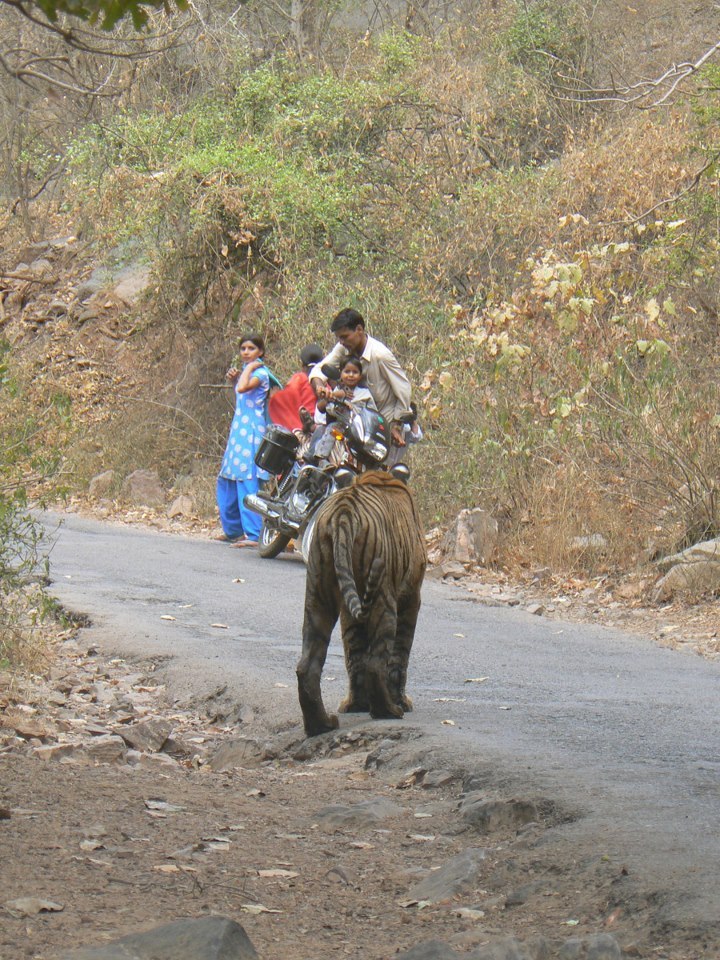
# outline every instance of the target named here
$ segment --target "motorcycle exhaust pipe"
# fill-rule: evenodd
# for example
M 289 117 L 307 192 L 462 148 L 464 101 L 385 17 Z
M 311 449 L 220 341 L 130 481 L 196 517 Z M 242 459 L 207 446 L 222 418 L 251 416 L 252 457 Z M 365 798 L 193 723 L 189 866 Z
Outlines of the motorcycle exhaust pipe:
M 255 494 L 247 494 L 243 499 L 245 507 L 265 518 L 272 519 L 278 519 L 279 515 L 276 511 L 272 510 L 269 503 Z

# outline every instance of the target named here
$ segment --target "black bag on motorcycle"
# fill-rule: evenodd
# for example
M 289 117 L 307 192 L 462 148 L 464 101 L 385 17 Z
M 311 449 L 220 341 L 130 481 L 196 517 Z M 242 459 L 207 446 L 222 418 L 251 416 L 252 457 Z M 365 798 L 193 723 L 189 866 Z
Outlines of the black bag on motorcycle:
M 293 432 L 279 425 L 269 425 L 262 441 L 255 456 L 255 464 L 261 469 L 275 475 L 279 474 L 289 467 L 295 459 L 295 455 L 300 442 Z

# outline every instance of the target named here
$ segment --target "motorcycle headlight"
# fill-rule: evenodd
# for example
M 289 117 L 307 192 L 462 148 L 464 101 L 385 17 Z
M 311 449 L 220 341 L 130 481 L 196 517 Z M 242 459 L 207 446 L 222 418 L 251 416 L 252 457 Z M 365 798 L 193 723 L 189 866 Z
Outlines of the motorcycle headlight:
M 387 447 L 378 441 L 373 441 L 363 444 L 363 452 L 376 461 L 381 462 L 386 458 L 388 451 Z

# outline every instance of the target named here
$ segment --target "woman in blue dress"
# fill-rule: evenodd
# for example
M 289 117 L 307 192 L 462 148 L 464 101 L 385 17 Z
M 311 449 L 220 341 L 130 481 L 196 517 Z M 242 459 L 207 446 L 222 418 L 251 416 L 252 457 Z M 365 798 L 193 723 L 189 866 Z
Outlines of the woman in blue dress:
M 244 507 L 243 498 L 248 494 L 258 492 L 260 482 L 267 475 L 256 466 L 254 457 L 265 435 L 267 423 L 267 398 L 270 387 L 269 371 L 264 363 L 265 344 L 263 338 L 253 333 L 242 337 L 240 343 L 240 354 L 243 366 L 241 372 L 232 367 L 226 376 L 235 385 L 236 407 L 217 483 L 217 500 L 224 539 L 235 542 L 235 546 L 253 546 L 257 544 L 261 528 L 261 517 Z

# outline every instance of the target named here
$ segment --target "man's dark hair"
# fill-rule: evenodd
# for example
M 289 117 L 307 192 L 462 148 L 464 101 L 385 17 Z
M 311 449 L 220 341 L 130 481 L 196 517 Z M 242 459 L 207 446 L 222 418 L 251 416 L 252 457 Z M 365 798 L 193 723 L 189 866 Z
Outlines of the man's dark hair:
M 344 308 L 336 314 L 331 324 L 330 331 L 334 333 L 342 329 L 355 329 L 359 326 L 365 329 L 365 322 L 363 316 L 356 310 L 352 308 Z

